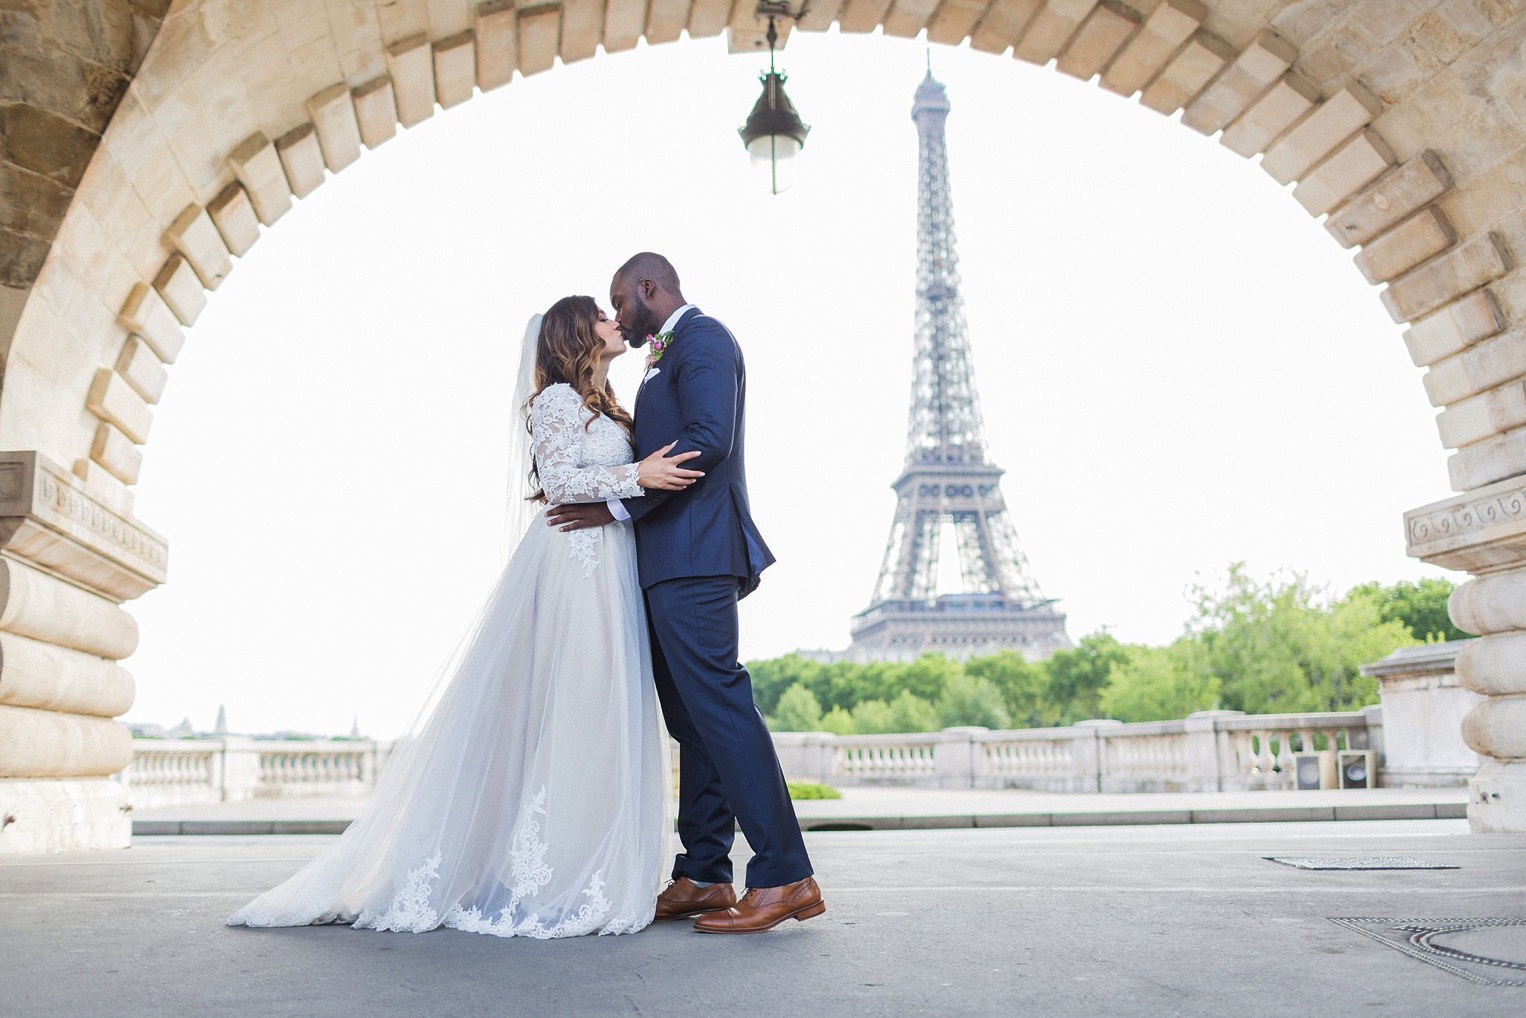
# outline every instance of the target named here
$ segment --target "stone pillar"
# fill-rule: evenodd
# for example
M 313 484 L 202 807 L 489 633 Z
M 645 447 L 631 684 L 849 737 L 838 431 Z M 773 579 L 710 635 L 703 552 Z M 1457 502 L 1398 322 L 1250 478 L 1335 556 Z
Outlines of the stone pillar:
M 967 789 L 975 787 L 978 767 L 978 748 L 974 740 L 976 734 L 986 733 L 989 729 L 977 726 L 944 728 L 939 734 L 939 740 L 934 750 L 934 759 L 936 787 L 946 789 Z
M 1100 793 L 1102 789 L 1101 779 L 1103 762 L 1100 729 L 1121 726 L 1122 722 L 1111 719 L 1096 719 L 1076 722 L 1072 727 L 1070 792 Z
M 0 452 L 0 817 L 0 855 L 88 848 L 126 847 L 130 838 L 125 786 L 109 779 L 131 762 L 132 744 L 127 728 L 112 720 L 130 708 L 134 695 L 133 677 L 117 663 L 137 649 L 137 623 L 120 606 L 164 581 L 168 546 L 160 536 L 90 494 L 80 480 L 35 452 Z
M 1475 832 L 1526 832 L 1526 476 L 1518 476 L 1406 513 L 1409 554 L 1435 564 L 1472 573 L 1475 577 L 1455 588 L 1448 610 L 1456 626 L 1481 638 L 1459 644 L 1455 669 L 1460 686 L 1483 697 L 1462 718 L 1462 737 L 1483 761 L 1469 785 L 1468 821 Z M 1388 743 L 1397 749 L 1396 737 Z
M 1382 752 L 1381 785 L 1387 787 L 1440 787 L 1464 785 L 1478 770 L 1481 758 L 1462 740 L 1463 718 L 1481 697 L 1460 684 L 1454 665 L 1459 651 L 1469 641 L 1455 641 L 1400 648 L 1381 660 L 1361 667 L 1362 674 L 1377 678 L 1380 685 L 1379 733 L 1373 733 L 1374 719 L 1368 718 L 1368 747 Z M 1382 740 L 1382 745 L 1373 745 L 1375 738 Z
M 1245 712 L 1236 710 L 1209 710 L 1190 713 L 1184 722 L 1187 744 L 1187 755 L 1189 774 L 1189 791 L 1224 791 L 1224 776 L 1233 772 L 1233 757 L 1226 758 L 1227 740 L 1220 739 L 1217 718 L 1233 716 L 1243 716 Z

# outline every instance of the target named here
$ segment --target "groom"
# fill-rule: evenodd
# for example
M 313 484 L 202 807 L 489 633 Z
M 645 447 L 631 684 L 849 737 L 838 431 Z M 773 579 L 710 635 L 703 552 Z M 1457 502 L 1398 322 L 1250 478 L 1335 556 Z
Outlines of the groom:
M 640 579 L 647 601 L 655 682 L 667 727 L 681 748 L 678 829 L 685 851 L 676 858 L 672 883 L 657 897 L 657 920 L 696 917 L 695 930 L 710 933 L 748 933 L 765 931 L 790 918 L 805 920 L 825 910 L 768 730 L 753 701 L 750 676 L 738 660 L 738 600 L 757 587 L 760 572 L 774 560 L 751 519 L 744 465 L 745 370 L 739 345 L 726 327 L 684 300 L 674 267 L 661 255 L 643 251 L 626 262 L 612 278 L 611 300 L 622 334 L 634 348 L 653 340 L 646 374 L 638 392 L 634 442 L 637 459 L 678 438 L 671 455 L 697 449 L 701 454 L 686 464 L 706 475 L 687 489 L 600 504 L 559 506 L 549 512 L 547 522 L 566 531 L 604 525 L 615 519 L 634 521 Z M 747 868 L 747 893 L 736 899 L 729 853 L 738 823 L 755 853 Z

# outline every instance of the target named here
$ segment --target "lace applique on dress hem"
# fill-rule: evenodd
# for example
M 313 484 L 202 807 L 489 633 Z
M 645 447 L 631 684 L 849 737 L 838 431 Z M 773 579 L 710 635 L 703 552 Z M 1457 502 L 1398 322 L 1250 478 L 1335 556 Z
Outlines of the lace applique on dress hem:
M 582 894 L 588 901 L 549 926 L 535 912 L 520 918 L 522 904 L 553 879 L 553 869 L 544 861 L 550 845 L 540 838 L 539 816 L 546 816 L 544 786 L 526 805 L 510 848 L 511 897 L 507 905 L 489 919 L 478 907 L 451 906 L 442 917 L 430 904 L 433 883 L 438 880 L 441 855 L 439 848 L 418 867 L 410 871 L 385 913 L 362 913 L 352 924 L 357 928 L 404 932 L 425 932 L 441 926 L 495 936 L 525 936 L 544 940 L 590 934 L 619 934 L 637 931 L 649 923 L 630 917 L 617 917 L 605 922 L 613 906 L 605 894 L 604 870 L 594 872 Z

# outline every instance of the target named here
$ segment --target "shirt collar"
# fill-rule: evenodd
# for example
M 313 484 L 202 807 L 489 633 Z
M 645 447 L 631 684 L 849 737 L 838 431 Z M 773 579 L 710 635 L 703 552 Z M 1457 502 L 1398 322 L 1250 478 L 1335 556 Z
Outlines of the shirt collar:
M 664 323 L 658 333 L 659 334 L 673 331 L 681 317 L 690 310 L 695 308 L 695 305 L 689 304 L 684 304 L 673 312 Z

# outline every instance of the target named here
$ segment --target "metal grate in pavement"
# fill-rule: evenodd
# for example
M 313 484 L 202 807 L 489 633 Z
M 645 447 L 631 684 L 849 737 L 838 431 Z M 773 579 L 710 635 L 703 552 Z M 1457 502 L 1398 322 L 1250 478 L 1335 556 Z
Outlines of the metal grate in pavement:
M 1431 862 L 1407 856 L 1267 856 L 1263 859 L 1302 870 L 1440 870 L 1459 869 L 1457 865 Z
M 1526 979 L 1506 977 L 1526 972 L 1526 918 L 1431 918 L 1409 919 L 1354 917 L 1329 917 L 1331 921 L 1395 949 L 1404 954 L 1477 984 L 1516 987 L 1526 986 Z

